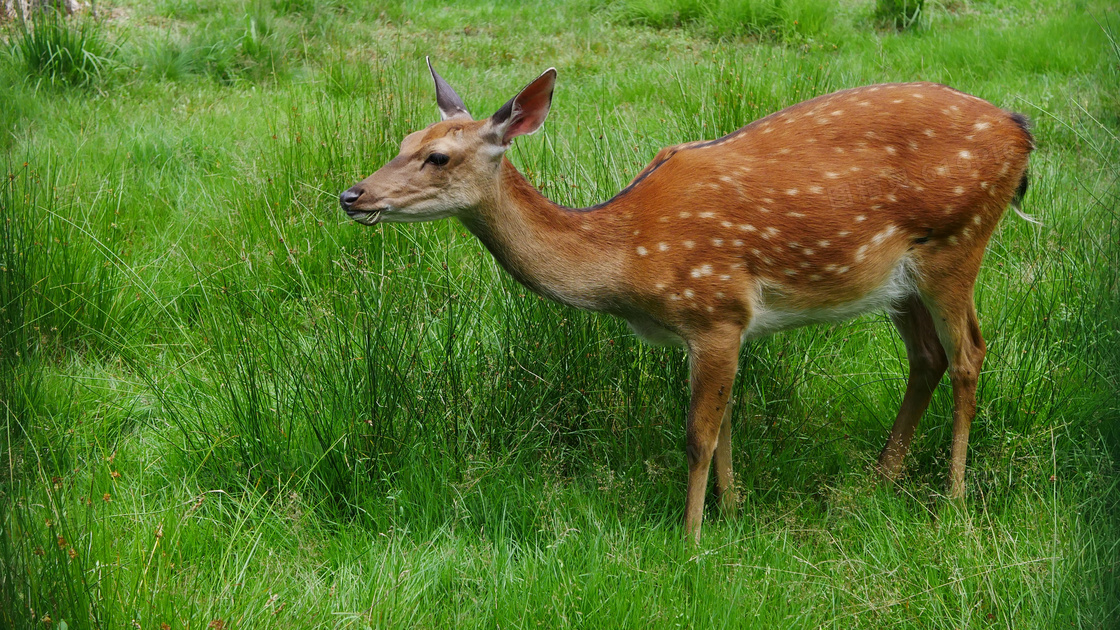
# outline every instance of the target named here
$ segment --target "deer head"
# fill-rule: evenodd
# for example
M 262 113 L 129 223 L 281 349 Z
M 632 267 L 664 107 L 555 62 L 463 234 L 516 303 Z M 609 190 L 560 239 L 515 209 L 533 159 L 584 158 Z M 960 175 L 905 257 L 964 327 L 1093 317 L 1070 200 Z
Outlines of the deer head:
M 494 200 L 499 193 L 499 177 L 502 158 L 515 137 L 535 133 L 541 126 L 549 113 L 557 70 L 549 68 L 489 117 L 480 121 L 473 120 L 461 99 L 451 87 L 432 67 L 429 59 L 428 66 L 436 88 L 436 99 L 442 120 L 403 138 L 399 155 L 368 177 L 339 195 L 341 206 L 352 219 L 369 226 L 381 222 L 423 222 L 454 216 L 461 217 L 480 205 Z

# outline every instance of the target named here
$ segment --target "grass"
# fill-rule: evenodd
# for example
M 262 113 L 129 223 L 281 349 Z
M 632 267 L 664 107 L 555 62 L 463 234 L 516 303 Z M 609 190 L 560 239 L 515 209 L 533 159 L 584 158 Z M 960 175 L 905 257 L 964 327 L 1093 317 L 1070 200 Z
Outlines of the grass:
M 60 11 L 50 8 L 34 11 L 28 16 L 13 20 L 15 32 L 10 38 L 14 54 L 20 58 L 26 72 L 29 76 L 45 80 L 49 83 L 82 86 L 91 84 L 101 79 L 103 72 L 112 61 L 113 47 L 104 39 L 102 31 L 92 19 L 70 20 Z
M 371 5 L 341 0 L 99 2 L 100 22 L 59 22 L 114 44 L 113 68 L 88 82 L 59 80 L 22 62 L 22 31 L 10 29 L 0 64 L 0 415 L 0 628 L 516 627 L 1113 627 L 1118 616 L 1120 384 L 1120 171 L 1120 16 L 1106 4 L 925 3 L 920 30 L 879 30 L 873 2 L 832 5 L 818 30 L 770 35 L 734 7 L 817 8 L 816 3 L 723 3 L 694 19 L 635 20 L 637 3 Z M 736 521 L 709 516 L 698 548 L 682 542 L 687 371 L 681 352 L 643 346 L 620 322 L 556 306 L 524 291 L 454 222 L 362 228 L 340 214 L 335 195 L 395 155 L 402 136 L 437 119 L 423 58 L 428 53 L 478 117 L 493 111 L 542 68 L 557 66 L 561 81 L 545 130 L 520 141 L 510 156 L 553 200 L 583 206 L 610 197 L 664 145 L 723 134 L 776 109 L 834 89 L 880 81 L 940 80 L 1032 117 L 1037 144 L 1025 208 L 1042 226 L 1007 216 L 990 244 L 976 297 L 989 352 L 981 382 L 963 508 L 944 501 L 951 402 L 947 380 L 937 391 L 898 486 L 876 485 L 871 470 L 904 388 L 905 351 L 884 316 L 795 331 L 750 344 L 742 359 L 733 448 L 743 503 Z

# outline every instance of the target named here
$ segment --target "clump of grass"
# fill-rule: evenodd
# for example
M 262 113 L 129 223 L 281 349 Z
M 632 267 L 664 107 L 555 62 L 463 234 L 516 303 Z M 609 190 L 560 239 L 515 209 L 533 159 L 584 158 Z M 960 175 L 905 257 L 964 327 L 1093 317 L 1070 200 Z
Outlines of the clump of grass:
M 887 28 L 892 28 L 900 31 L 919 28 L 926 14 L 927 8 L 926 0 L 877 0 L 874 15 L 876 22 Z
M 104 71 L 114 55 L 114 49 L 106 39 L 99 22 L 91 19 L 69 19 L 60 12 L 52 9 L 36 11 L 27 19 L 17 21 L 16 33 L 9 39 L 16 55 L 21 61 L 27 75 L 33 79 L 43 79 L 53 84 L 74 85 L 88 85 L 101 79 Z
M 698 0 L 622 0 L 608 7 L 608 12 L 614 13 L 621 22 L 661 29 L 688 27 L 716 39 L 747 36 L 784 41 L 804 39 L 821 33 L 831 18 L 833 11 L 832 4 L 815 0 L 720 0 L 716 2 L 705 2 Z
M 140 64 L 149 75 L 156 78 L 177 81 L 193 76 L 209 77 L 223 85 L 228 85 L 242 81 L 257 81 L 283 74 L 287 66 L 282 52 L 286 47 L 283 36 L 277 31 L 268 12 L 260 7 L 253 7 L 242 15 L 224 15 L 206 28 L 198 29 L 189 39 L 171 36 L 142 50 Z

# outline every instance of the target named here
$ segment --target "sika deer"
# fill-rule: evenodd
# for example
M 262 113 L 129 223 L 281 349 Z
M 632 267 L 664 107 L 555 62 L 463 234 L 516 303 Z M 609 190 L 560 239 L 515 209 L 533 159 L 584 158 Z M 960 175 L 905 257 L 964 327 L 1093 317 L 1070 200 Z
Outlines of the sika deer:
M 691 403 L 687 425 L 688 488 L 685 511 L 687 532 L 699 539 L 710 461 L 715 460 L 717 492 L 723 508 L 735 508 L 730 447 L 730 397 L 742 341 L 802 325 L 846 319 L 871 310 L 886 309 L 906 344 L 910 368 L 904 399 L 878 464 L 883 476 L 896 477 L 919 420 L 947 368 L 954 400 L 949 494 L 962 497 L 968 436 L 976 406 L 975 393 L 985 349 L 973 303 L 973 289 L 986 244 L 1007 206 L 1025 193 L 1027 161 L 1034 144 L 1024 117 L 948 87 L 930 83 L 885 84 L 844 90 L 785 108 L 722 138 L 667 147 L 623 190 L 607 202 L 585 209 L 564 208 L 546 199 L 502 156 L 516 137 L 538 131 L 550 110 L 556 71 L 549 69 L 487 119 L 473 120 L 459 97 L 429 64 L 442 121 L 404 138 L 399 156 L 339 197 L 350 218 L 367 225 L 457 217 L 521 284 L 560 303 L 623 317 L 640 336 L 656 344 L 683 344 L 690 361 Z

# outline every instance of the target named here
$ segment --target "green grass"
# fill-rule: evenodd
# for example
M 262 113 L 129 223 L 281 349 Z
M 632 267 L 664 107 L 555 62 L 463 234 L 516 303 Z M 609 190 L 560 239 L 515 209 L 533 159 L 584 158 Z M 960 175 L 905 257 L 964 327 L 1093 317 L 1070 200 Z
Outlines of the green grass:
M 98 3 L 100 20 L 60 22 L 55 27 L 113 44 L 112 63 L 83 81 L 24 63 L 25 32 L 10 26 L 0 64 L 0 522 L 0 627 L 284 628 L 481 627 L 1113 627 L 1120 612 L 1120 283 L 1120 47 L 1120 17 L 1109 3 L 924 3 L 921 29 L 882 29 L 873 3 L 717 3 L 689 18 L 686 3 L 600 2 L 375 5 L 344 0 L 121 2 Z M 904 390 L 905 350 L 884 316 L 794 331 L 750 344 L 743 354 L 733 446 L 742 501 L 738 520 L 721 520 L 711 505 L 700 546 L 686 545 L 682 530 L 687 370 L 682 352 L 644 346 L 618 321 L 558 307 L 519 288 L 457 222 L 359 227 L 337 210 L 337 194 L 394 156 L 401 137 L 438 117 L 423 55 L 430 55 L 476 116 L 488 115 L 548 65 L 561 72 L 552 114 L 542 133 L 520 140 L 510 156 L 551 199 L 574 206 L 608 199 L 664 145 L 723 134 L 776 109 L 836 89 L 879 81 L 940 80 L 1032 117 L 1037 144 L 1025 210 L 1043 221 L 1039 227 L 1008 215 L 992 240 L 975 296 L 988 345 L 962 508 L 944 501 L 951 403 L 947 380 L 937 391 L 898 486 L 879 486 L 870 472 Z

